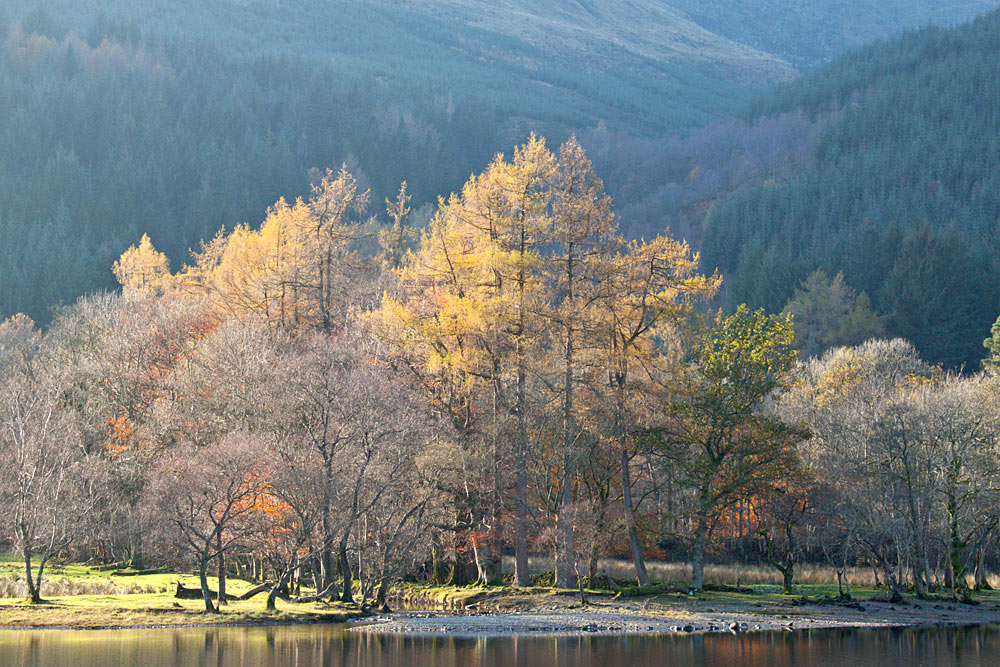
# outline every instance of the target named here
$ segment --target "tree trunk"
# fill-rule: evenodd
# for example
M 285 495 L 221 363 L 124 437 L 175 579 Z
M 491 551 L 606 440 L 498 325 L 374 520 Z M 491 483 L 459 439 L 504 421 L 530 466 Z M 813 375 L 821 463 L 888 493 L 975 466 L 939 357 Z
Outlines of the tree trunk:
M 347 552 L 347 542 L 348 536 L 346 532 L 340 542 L 339 549 L 340 565 L 343 582 L 343 586 L 340 601 L 349 603 L 354 602 L 352 591 L 352 571 Z
M 632 500 L 632 496 L 626 428 L 624 422 L 625 416 L 624 397 L 620 394 L 624 390 L 624 386 L 619 386 L 616 416 L 617 422 L 617 434 L 620 450 L 621 479 L 622 483 L 624 512 L 631 554 L 636 573 L 638 586 L 649 586 L 649 580 L 638 535 Z M 623 379 L 618 383 L 623 385 Z
M 959 515 L 958 502 L 954 493 L 950 489 L 947 498 L 947 508 L 949 520 L 949 567 L 951 575 L 951 593 L 957 600 L 959 590 L 966 588 L 965 579 L 966 570 L 963 560 L 963 553 L 967 545 L 960 537 Z
M 314 590 L 318 593 L 324 590 L 323 585 L 323 581 L 321 573 L 321 568 L 317 558 L 314 557 L 309 559 L 309 565 L 312 582 Z
M 788 562 L 782 571 L 783 583 L 783 594 L 788 595 L 792 595 L 793 591 L 794 563 Z
M 141 533 L 133 536 L 130 551 L 130 564 L 134 569 L 139 570 L 145 569 L 143 543 L 143 537 Z
M 199 558 L 199 578 L 203 600 L 207 613 L 213 613 L 217 611 L 216 607 L 213 605 L 211 593 L 208 582 L 207 577 L 208 559 L 203 556 Z
M 383 613 L 388 613 L 392 611 L 387 604 L 387 596 L 389 585 L 389 578 L 384 576 L 380 580 L 376 595 L 376 607 Z
M 323 540 L 320 555 L 320 564 L 323 577 L 322 588 L 327 589 L 334 581 L 335 574 L 334 555 L 333 551 L 334 537 L 331 523 L 332 505 L 330 498 L 330 491 L 333 481 L 332 463 L 328 454 L 324 451 L 324 464 L 323 514 L 321 522 Z
M 917 597 L 924 600 L 927 596 L 926 579 L 926 542 L 922 533 L 915 497 L 909 460 L 904 456 L 903 462 L 905 473 L 905 479 L 907 494 L 907 499 L 911 528 L 913 544 L 912 556 L 913 560 L 912 572 L 916 590 Z
M 702 591 L 704 584 L 704 559 L 707 542 L 708 532 L 708 520 L 704 517 L 699 517 L 697 521 L 695 539 L 692 552 L 692 589 L 696 591 Z
M 573 454 L 574 430 L 573 407 L 573 341 L 572 327 L 568 322 L 565 326 L 564 382 L 563 393 L 563 432 L 562 436 L 563 462 L 562 496 L 557 521 L 557 547 L 555 571 L 555 586 L 562 588 L 568 588 L 572 586 L 574 575 L 575 552 L 572 514 L 574 465 Z M 567 298 L 572 300 L 573 270 L 571 255 L 567 270 L 569 291 Z
M 221 533 L 217 536 L 218 564 L 218 606 L 226 604 L 226 567 L 225 554 L 223 553 L 221 541 Z
M 280 591 L 285 584 L 285 580 L 287 576 L 287 572 L 282 572 L 275 584 L 270 590 L 266 599 L 266 611 L 276 611 L 276 600 Z
M 784 594 L 791 595 L 793 592 L 792 588 L 793 582 L 795 563 L 794 557 L 795 553 L 794 528 L 792 524 L 788 523 L 785 527 L 787 549 L 785 555 L 785 561 L 783 575 L 783 589 Z
M 527 505 L 527 488 L 526 459 L 528 452 L 527 442 L 526 405 L 526 372 L 523 359 L 519 359 L 517 390 L 518 434 L 518 450 L 515 457 L 516 486 L 515 533 L 515 585 L 519 587 L 528 587 L 530 583 L 528 568 Z M 523 353 L 521 349 L 523 344 L 519 340 L 518 345 L 519 358 Z
M 976 591 L 993 590 L 987 579 L 985 564 L 986 554 L 986 539 L 985 537 L 977 541 L 975 568 L 974 577 L 975 581 L 974 585 Z
M 441 571 L 439 539 L 438 535 L 435 531 L 431 538 L 431 568 L 430 579 L 433 584 L 438 585 L 442 583 L 443 579 L 443 575 Z
M 28 599 L 33 604 L 38 604 L 42 602 L 40 594 L 40 579 L 36 582 L 33 575 L 30 552 L 26 547 L 23 551 L 23 557 L 25 566 L 26 582 L 28 589 Z
M 494 576 L 490 568 L 491 564 L 490 548 L 488 539 L 483 539 L 473 538 L 472 544 L 474 560 L 477 572 L 476 584 L 488 585 L 494 580 Z

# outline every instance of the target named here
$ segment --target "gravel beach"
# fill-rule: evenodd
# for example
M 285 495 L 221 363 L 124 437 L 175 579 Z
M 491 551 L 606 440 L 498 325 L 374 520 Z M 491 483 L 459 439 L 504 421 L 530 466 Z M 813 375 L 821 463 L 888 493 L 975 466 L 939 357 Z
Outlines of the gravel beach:
M 506 636 L 619 635 L 724 632 L 748 632 L 766 630 L 791 630 L 833 628 L 871 628 L 986 624 L 1000 622 L 1000 605 L 966 605 L 955 602 L 908 601 L 904 603 L 866 601 L 850 604 L 810 604 L 795 600 L 759 608 L 694 601 L 684 604 L 599 600 L 584 607 L 571 603 L 567 595 L 565 600 L 548 600 L 544 608 L 500 610 L 471 610 L 458 612 L 410 611 L 379 615 L 353 624 L 353 630 L 360 632 L 397 633 L 415 636 L 498 637 Z

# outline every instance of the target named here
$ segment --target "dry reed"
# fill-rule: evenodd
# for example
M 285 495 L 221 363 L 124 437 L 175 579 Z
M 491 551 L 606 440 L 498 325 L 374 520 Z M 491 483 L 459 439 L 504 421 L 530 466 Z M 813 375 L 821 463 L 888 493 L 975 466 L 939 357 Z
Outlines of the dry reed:
M 83 595 L 110 595 L 151 594 L 167 592 L 171 588 L 160 585 L 150 585 L 144 586 L 136 583 L 120 584 L 110 580 L 91 580 L 81 581 L 62 578 L 42 580 L 42 594 L 46 597 L 53 597 Z M 0 598 L 20 598 L 27 597 L 27 585 L 22 577 L 0 577 Z

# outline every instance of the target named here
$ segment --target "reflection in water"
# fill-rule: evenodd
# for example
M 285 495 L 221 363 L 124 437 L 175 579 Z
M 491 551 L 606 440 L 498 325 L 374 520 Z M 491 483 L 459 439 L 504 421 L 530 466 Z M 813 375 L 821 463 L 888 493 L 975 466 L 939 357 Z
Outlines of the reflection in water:
M 0 631 L 0 666 L 31 665 L 79 667 L 105 667 L 115 665 L 195 665 L 218 667 L 257 665 L 264 667 L 356 667 L 432 665 L 446 667 L 486 665 L 593 667 L 616 664 L 637 667 L 667 665 L 848 667 L 871 665 L 910 667 L 922 664 L 952 667 L 996 664 L 1000 651 L 1000 631 L 996 628 L 785 632 L 649 637 L 523 637 L 478 639 L 347 632 L 338 626 L 249 627 L 245 628 L 194 628 L 106 631 Z

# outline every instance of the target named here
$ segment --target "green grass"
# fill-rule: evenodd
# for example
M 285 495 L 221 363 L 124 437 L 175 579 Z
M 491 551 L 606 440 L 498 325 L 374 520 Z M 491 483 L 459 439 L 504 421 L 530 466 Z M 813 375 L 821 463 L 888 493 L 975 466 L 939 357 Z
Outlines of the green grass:
M 185 573 L 159 572 L 146 573 L 81 564 L 61 564 L 47 569 L 42 588 L 43 604 L 33 605 L 25 600 L 23 565 L 14 557 L 0 555 L 0 627 L 59 627 L 84 628 L 218 624 L 341 622 L 364 614 L 358 605 L 314 603 L 298 604 L 278 600 L 276 612 L 266 612 L 264 593 L 246 601 L 232 601 L 216 614 L 205 613 L 202 600 L 181 600 L 173 597 L 177 581 L 188 588 L 198 588 L 197 576 Z M 615 598 L 611 591 L 587 589 L 588 595 L 612 605 L 639 605 L 646 610 L 682 617 L 697 610 L 744 611 L 782 616 L 797 615 L 795 603 L 804 597 L 811 601 L 835 598 L 839 594 L 832 570 L 803 568 L 803 577 L 791 596 L 782 594 L 778 578 L 764 568 L 713 565 L 706 582 L 733 586 L 737 580 L 750 591 L 707 590 L 691 596 L 686 588 L 689 572 L 682 564 L 650 563 L 650 575 L 657 584 L 647 596 Z M 391 605 L 405 608 L 458 610 L 473 609 L 494 613 L 574 608 L 578 591 L 543 586 L 521 589 L 508 586 L 433 586 L 402 583 L 395 588 Z M 864 570 L 858 570 L 851 592 L 856 601 L 881 597 L 886 591 L 865 580 Z M 601 568 L 618 579 L 631 577 L 630 565 L 622 561 L 605 561 Z M 253 583 L 231 578 L 227 580 L 227 592 L 237 596 L 253 587 Z M 1000 590 L 975 593 L 975 599 L 988 605 L 1000 605 Z M 549 562 L 532 558 L 532 564 L 540 573 Z M 217 590 L 217 579 L 209 578 L 210 588 Z
M 132 569 L 115 570 L 83 564 L 64 564 L 45 568 L 41 592 L 45 603 L 35 606 L 26 601 L 23 564 L 11 556 L 0 556 L 0 627 L 67 627 L 84 628 L 163 625 L 321 622 L 339 622 L 362 615 L 357 605 L 315 603 L 295 604 L 278 600 L 276 612 L 265 611 L 266 595 L 262 593 L 247 601 L 232 601 L 222 606 L 220 614 L 207 614 L 202 600 L 183 600 L 173 597 L 177 582 L 192 589 L 199 586 L 198 578 L 192 574 L 164 572 L 138 574 Z M 231 578 L 227 580 L 227 594 L 239 595 L 253 587 L 253 583 Z M 211 588 L 217 590 L 217 579 L 213 577 L 208 580 Z
M 332 604 L 295 604 L 278 601 L 276 612 L 266 612 L 263 594 L 249 601 L 233 602 L 223 606 L 220 613 L 207 614 L 201 600 L 178 600 L 170 593 L 150 594 L 54 596 L 46 598 L 45 604 L 33 605 L 23 600 L 0 599 L 0 627 L 54 627 L 89 628 L 141 626 L 167 626 L 201 624 L 235 624 L 321 622 L 341 622 L 363 615 L 356 605 Z

